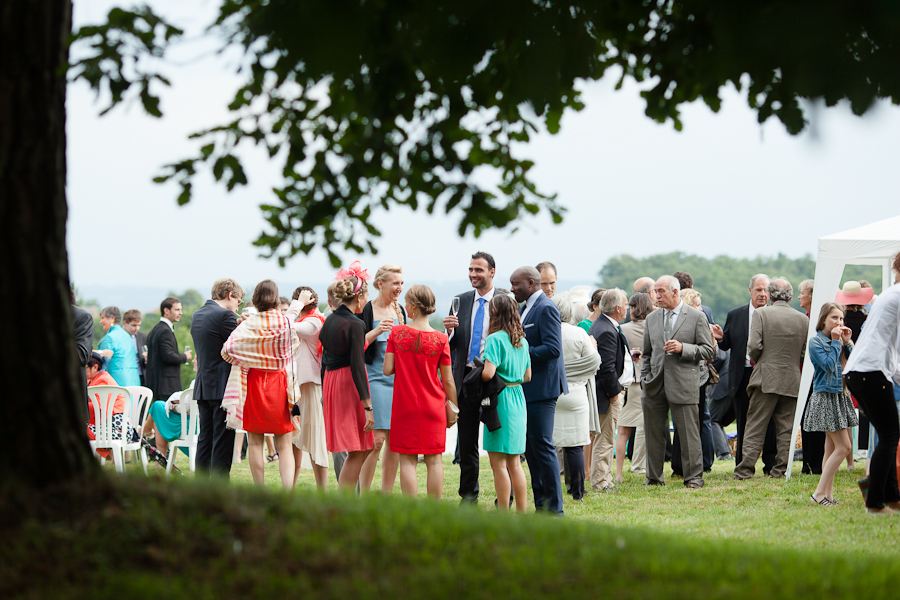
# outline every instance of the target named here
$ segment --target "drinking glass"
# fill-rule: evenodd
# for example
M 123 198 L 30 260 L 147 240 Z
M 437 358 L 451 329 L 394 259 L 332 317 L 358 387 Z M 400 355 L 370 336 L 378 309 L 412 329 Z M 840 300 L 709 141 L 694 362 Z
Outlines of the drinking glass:
M 457 316 L 459 311 L 460 305 L 460 299 L 458 296 L 454 296 L 451 302 L 451 312 L 453 316 Z

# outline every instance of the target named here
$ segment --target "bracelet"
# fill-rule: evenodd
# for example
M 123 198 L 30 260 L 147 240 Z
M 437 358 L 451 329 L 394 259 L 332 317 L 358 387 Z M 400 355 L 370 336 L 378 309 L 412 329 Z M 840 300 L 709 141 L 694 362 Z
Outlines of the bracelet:
M 364 405 L 364 410 L 367 411 L 371 412 L 373 411 L 373 407 L 371 406 L 365 407 Z

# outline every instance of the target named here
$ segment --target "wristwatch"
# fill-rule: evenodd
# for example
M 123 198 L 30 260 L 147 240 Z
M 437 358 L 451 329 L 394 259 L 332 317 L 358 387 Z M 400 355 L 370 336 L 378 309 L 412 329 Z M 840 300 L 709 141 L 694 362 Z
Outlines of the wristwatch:
M 373 411 L 373 407 L 371 406 L 365 407 L 364 405 L 364 410 L 367 411 L 371 412 Z

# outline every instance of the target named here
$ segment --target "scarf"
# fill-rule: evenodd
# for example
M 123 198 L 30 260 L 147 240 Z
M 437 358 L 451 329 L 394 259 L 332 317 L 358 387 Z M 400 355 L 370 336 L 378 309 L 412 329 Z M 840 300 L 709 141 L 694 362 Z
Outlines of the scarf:
M 301 322 L 307 319 L 311 318 L 315 318 L 319 320 L 323 325 L 325 321 L 325 317 L 319 311 L 317 306 L 315 308 L 304 316 L 297 319 L 296 322 Z M 321 341 L 317 339 L 317 362 L 321 363 L 321 358 L 323 354 L 323 347 Z
M 243 428 L 243 408 L 246 400 L 248 372 L 250 368 L 277 371 L 285 370 L 289 365 L 293 366 L 293 358 L 300 350 L 299 339 L 292 329 L 290 321 L 276 308 L 251 316 L 241 323 L 231 334 L 223 346 L 221 356 L 227 362 L 233 365 L 227 383 L 221 408 L 227 411 L 227 428 L 238 430 Z M 289 404 L 293 407 L 300 395 L 292 369 L 287 369 L 287 396 Z

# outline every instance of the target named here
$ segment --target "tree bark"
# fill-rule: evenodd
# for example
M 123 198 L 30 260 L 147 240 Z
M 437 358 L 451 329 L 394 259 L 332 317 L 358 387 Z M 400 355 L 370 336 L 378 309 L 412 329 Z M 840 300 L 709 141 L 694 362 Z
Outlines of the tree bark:
M 0 482 L 37 488 L 100 472 L 88 446 L 85 431 L 86 408 L 84 391 L 79 384 L 69 286 L 65 230 L 67 214 L 65 191 L 66 165 L 65 109 L 67 45 L 71 29 L 71 0 L 17 0 L 0 2 L 0 256 L 2 260 L 0 288 L 6 311 L 0 335 L 0 372 L 3 384 L 3 414 L 0 420 Z

